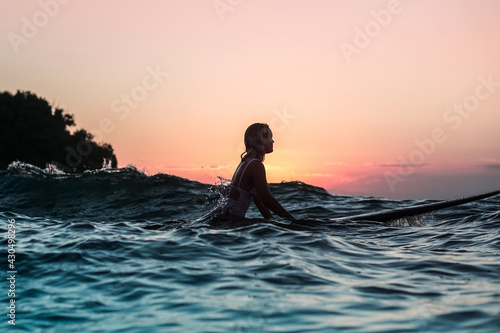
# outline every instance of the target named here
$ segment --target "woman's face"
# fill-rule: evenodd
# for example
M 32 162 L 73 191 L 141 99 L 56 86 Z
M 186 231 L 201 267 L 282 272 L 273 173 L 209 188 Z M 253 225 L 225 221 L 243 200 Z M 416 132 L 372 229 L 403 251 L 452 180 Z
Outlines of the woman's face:
M 273 134 L 271 130 L 269 129 L 267 133 L 267 137 L 263 138 L 263 142 L 264 152 L 266 154 L 273 152 L 273 145 L 274 141 L 273 138 Z

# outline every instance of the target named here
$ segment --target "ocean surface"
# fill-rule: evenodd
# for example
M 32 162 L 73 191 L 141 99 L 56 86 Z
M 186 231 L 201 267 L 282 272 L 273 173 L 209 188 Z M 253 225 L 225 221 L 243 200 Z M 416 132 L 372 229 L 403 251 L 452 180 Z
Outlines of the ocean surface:
M 209 185 L 164 174 L 146 175 L 132 166 L 68 175 L 53 168 L 41 169 L 22 163 L 12 163 L 8 170 L 0 171 L 0 227 L 2 234 L 3 272 L 1 302 L 3 311 L 0 331 L 5 332 L 401 332 L 500 332 L 500 196 L 438 211 L 415 220 L 390 223 L 331 221 L 335 218 L 434 201 L 398 201 L 381 198 L 333 195 L 323 189 L 298 182 L 271 184 L 271 191 L 280 202 L 300 220 L 295 222 L 279 219 L 268 221 L 259 219 L 257 209 L 251 208 L 246 221 L 224 221 L 200 218 L 216 206 L 222 186 Z

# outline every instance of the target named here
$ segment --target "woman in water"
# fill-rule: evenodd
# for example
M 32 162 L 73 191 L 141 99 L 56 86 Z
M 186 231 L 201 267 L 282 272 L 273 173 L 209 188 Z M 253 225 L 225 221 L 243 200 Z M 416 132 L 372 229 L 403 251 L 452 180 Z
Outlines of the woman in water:
M 231 183 L 225 196 L 217 210 L 235 215 L 244 218 L 252 199 L 263 217 L 267 219 L 272 217 L 271 211 L 283 218 L 294 219 L 292 215 L 280 205 L 270 192 L 267 181 L 265 168 L 263 162 L 266 154 L 273 152 L 273 135 L 271 130 L 267 124 L 256 123 L 249 126 L 244 134 L 245 151 L 241 156 L 241 161 L 234 174 Z

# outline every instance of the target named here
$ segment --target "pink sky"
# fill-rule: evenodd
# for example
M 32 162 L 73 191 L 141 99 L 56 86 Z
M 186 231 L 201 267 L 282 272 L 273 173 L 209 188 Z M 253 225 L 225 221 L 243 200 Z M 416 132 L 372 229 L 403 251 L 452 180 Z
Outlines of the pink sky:
M 218 176 L 230 178 L 242 151 L 243 132 L 252 122 L 268 122 L 275 132 L 275 150 L 265 161 L 269 181 L 298 180 L 324 187 L 334 194 L 377 196 L 392 198 L 451 198 L 500 188 L 500 65 L 499 22 L 500 4 L 497 0 L 375 1 L 265 0 L 101 1 L 59 0 L 17 1 L 9 0 L 0 2 L 1 19 L 0 91 L 30 90 L 75 116 L 77 126 L 91 131 L 98 139 L 113 144 L 121 167 L 131 163 L 151 174 L 162 172 L 214 184 Z

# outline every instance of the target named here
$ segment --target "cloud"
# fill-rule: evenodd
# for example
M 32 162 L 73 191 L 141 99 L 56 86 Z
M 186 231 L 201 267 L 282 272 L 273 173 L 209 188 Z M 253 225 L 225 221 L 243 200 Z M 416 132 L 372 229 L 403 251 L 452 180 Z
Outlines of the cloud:
M 325 162 L 326 165 L 335 166 L 342 165 L 346 164 L 344 162 L 340 161 L 328 161 L 330 162 Z
M 382 163 L 384 164 L 379 164 L 380 167 L 385 168 L 410 168 L 410 167 L 414 168 L 419 167 L 423 167 L 427 165 L 428 164 L 420 164 L 416 165 L 410 164 L 392 163 Z
M 195 166 L 176 167 L 172 167 L 168 168 L 171 170 L 186 171 L 194 171 L 207 170 L 214 171 L 225 170 L 236 167 L 233 165 L 211 165 L 207 166 L 199 165 L 201 166 Z
M 492 171 L 500 171 L 500 163 L 494 163 L 490 164 L 483 164 L 478 166 L 480 167 L 487 170 Z
M 323 177 L 328 178 L 335 177 L 336 175 L 328 173 L 307 173 L 303 176 L 308 177 Z

